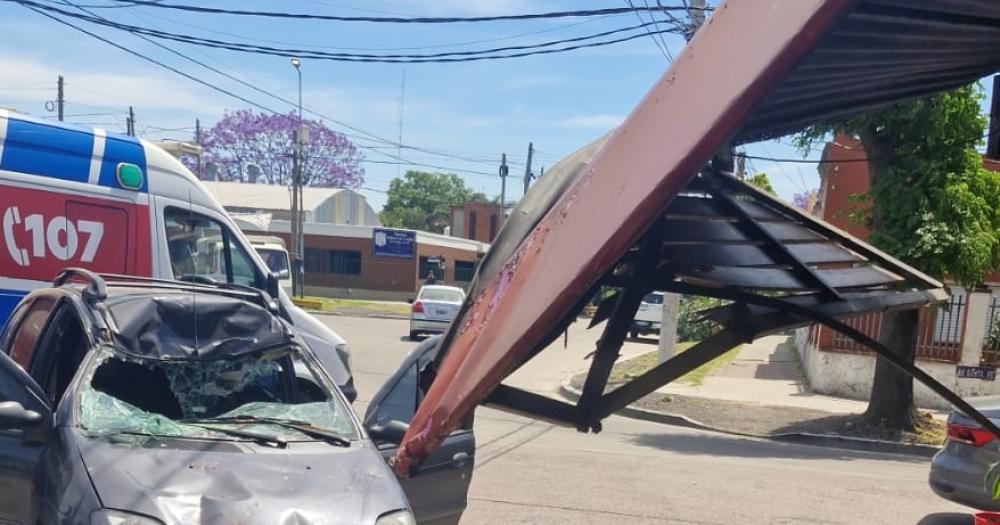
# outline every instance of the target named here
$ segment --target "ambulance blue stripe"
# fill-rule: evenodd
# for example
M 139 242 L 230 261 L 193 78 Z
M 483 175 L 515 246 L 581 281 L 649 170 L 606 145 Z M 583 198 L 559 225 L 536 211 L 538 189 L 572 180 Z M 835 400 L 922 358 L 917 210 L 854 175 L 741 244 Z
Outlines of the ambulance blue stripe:
M 144 176 L 142 185 L 137 191 L 148 192 L 148 178 L 145 154 L 143 147 L 139 140 L 133 137 L 109 134 L 106 139 L 103 158 L 98 184 L 106 187 L 120 188 L 117 178 L 116 171 L 118 164 L 123 162 L 137 165 L 141 170 Z
M 12 118 L 8 118 L 6 136 L 0 161 L 0 169 L 76 182 L 87 182 L 94 141 L 93 133 L 71 128 L 56 127 L 51 125 Z
M 26 291 L 16 290 L 0 290 L 0 329 L 2 329 L 6 324 L 11 314 L 16 306 L 27 293 Z

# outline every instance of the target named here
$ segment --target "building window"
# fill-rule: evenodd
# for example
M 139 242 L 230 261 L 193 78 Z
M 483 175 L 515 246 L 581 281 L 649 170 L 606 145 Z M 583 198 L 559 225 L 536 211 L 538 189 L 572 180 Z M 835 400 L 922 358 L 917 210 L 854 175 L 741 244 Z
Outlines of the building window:
M 490 216 L 490 232 L 489 241 L 493 242 L 496 236 L 498 229 L 499 218 L 496 214 Z
M 470 282 L 474 276 L 476 268 L 475 262 L 469 261 L 455 261 L 454 266 L 454 280 L 457 282 Z
M 361 273 L 361 253 L 356 251 L 331 250 L 329 253 L 329 272 L 337 274 L 357 275 Z
M 323 250 L 306 248 L 304 253 L 305 265 L 305 271 L 311 273 L 325 273 L 328 271 L 325 263 L 327 261 Z
M 934 326 L 933 339 L 933 343 L 939 343 L 958 344 L 961 340 L 964 322 L 964 312 L 966 305 L 966 297 L 963 290 L 953 286 L 947 307 L 938 307 Z
M 444 278 L 440 263 L 440 258 L 436 257 L 433 258 L 421 256 L 419 262 L 418 274 L 420 279 L 426 279 L 429 274 L 433 273 L 435 279 L 439 281 L 443 280 Z
M 468 239 L 476 239 L 477 231 L 477 212 L 469 212 Z

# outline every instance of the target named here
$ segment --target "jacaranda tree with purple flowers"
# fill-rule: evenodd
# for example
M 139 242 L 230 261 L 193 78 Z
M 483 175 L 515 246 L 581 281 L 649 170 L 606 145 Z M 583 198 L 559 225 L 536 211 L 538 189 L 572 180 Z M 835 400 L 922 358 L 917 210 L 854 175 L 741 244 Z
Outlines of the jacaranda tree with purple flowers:
M 298 126 L 298 116 L 293 112 L 282 114 L 259 113 L 248 110 L 226 111 L 223 118 L 203 135 L 200 142 L 204 149 L 203 164 L 215 163 L 219 168 L 219 180 L 248 182 L 247 165 L 256 164 L 262 169 L 257 182 L 267 184 L 290 185 L 292 180 L 296 130 Z M 303 145 L 302 160 L 303 183 L 308 186 L 317 186 L 356 189 L 364 182 L 364 170 L 360 163 L 363 157 L 356 146 L 343 135 L 328 128 L 320 121 L 304 119 L 303 124 L 309 128 L 308 139 Z

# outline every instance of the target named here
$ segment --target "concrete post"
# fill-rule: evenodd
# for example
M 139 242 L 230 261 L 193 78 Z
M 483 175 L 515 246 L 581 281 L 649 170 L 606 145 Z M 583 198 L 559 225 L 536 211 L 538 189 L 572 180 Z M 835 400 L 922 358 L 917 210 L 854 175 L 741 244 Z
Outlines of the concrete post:
M 664 293 L 664 299 L 658 348 L 658 364 L 661 364 L 673 357 L 676 353 L 677 331 L 677 325 L 679 310 L 680 295 L 673 293 Z
M 988 292 L 972 292 L 967 295 L 967 306 L 965 332 L 962 341 L 960 364 L 966 366 L 979 366 L 986 333 L 987 317 L 991 296 Z

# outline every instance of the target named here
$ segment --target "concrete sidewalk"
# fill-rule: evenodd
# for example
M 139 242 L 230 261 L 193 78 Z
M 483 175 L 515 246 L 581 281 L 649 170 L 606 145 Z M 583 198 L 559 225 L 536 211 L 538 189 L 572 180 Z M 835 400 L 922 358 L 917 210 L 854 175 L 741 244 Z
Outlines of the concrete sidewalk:
M 674 382 L 657 390 L 662 393 L 773 406 L 784 406 L 820 410 L 839 414 L 861 413 L 867 408 L 867 402 L 811 393 L 802 374 L 789 337 L 782 334 L 764 337 L 742 346 L 734 361 L 707 378 L 698 387 Z

